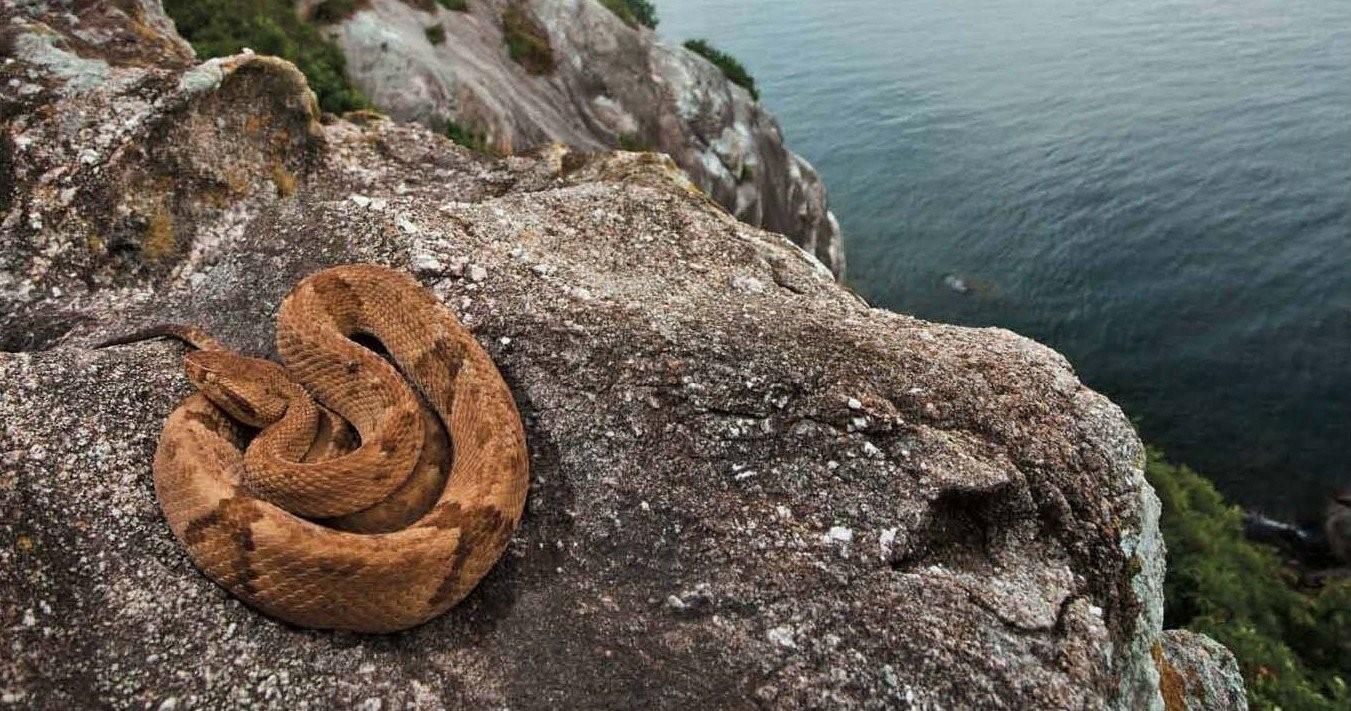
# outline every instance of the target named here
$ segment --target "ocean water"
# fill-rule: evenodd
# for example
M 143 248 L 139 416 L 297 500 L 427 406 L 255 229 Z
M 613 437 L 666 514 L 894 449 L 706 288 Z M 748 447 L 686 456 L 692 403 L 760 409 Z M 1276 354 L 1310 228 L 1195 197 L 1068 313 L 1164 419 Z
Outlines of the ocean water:
M 820 169 L 847 237 L 848 283 L 877 305 L 944 322 L 1007 327 L 1051 345 L 1070 358 L 1084 382 L 1115 399 L 1138 424 L 1146 440 L 1210 476 L 1226 494 L 1247 505 L 1282 516 L 1314 516 L 1330 487 L 1351 483 L 1351 0 L 658 0 L 661 33 L 671 41 L 703 36 L 747 64 L 793 148 Z

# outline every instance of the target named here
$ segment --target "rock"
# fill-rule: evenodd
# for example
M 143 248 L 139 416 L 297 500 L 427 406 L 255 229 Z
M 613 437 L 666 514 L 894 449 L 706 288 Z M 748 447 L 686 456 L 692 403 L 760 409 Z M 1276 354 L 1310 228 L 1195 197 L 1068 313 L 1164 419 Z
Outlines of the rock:
M 797 649 L 798 647 L 794 639 L 794 634 L 792 628 L 787 626 L 781 626 L 770 629 L 766 634 L 766 637 L 775 644 L 782 647 L 792 649 Z
M 943 277 L 943 283 L 953 291 L 964 295 L 970 291 L 970 287 L 965 279 L 955 274 L 948 274 Z
M 848 543 L 852 541 L 853 537 L 853 533 L 850 528 L 843 526 L 833 526 L 827 532 L 825 536 L 826 540 L 832 542 Z
M 1351 563 L 1351 487 L 1345 487 L 1334 493 L 1327 507 L 1324 532 L 1333 555 L 1340 561 L 1344 563 Z
M 13 59 L 0 66 L 3 217 L 0 232 L 0 598 L 0 699 L 54 707 L 235 707 L 523 708 L 657 706 L 1161 707 L 1153 649 L 1160 636 L 1163 560 L 1157 501 L 1142 476 L 1142 446 L 1119 408 L 1079 383 L 1061 355 L 1004 330 L 945 327 L 866 306 L 788 239 L 739 223 L 686 184 L 669 160 L 647 153 L 580 155 L 557 149 L 498 159 L 475 154 L 421 128 L 365 117 L 321 123 L 302 78 L 288 63 L 248 54 L 189 66 L 154 5 L 6 2 L 0 40 Z M 415 272 L 481 339 L 517 396 L 531 450 L 532 485 L 525 518 L 503 560 L 465 602 L 443 617 L 400 635 L 376 637 L 292 629 L 241 605 L 199 574 L 169 532 L 154 501 L 150 462 L 164 417 L 190 389 L 180 371 L 181 346 L 159 341 L 95 350 L 97 340 L 165 320 L 199 324 L 242 351 L 270 354 L 276 305 L 300 277 L 330 264 L 379 262 Z M 819 539 L 834 526 L 848 532 L 855 555 Z M 867 426 L 859 431 L 842 392 L 866 404 Z M 131 35 L 142 41 L 99 45 L 81 38 Z
M 1160 675 L 1160 686 L 1166 711 L 1246 711 L 1247 705 L 1245 683 L 1234 655 L 1222 645 L 1203 635 L 1184 630 L 1167 630 L 1161 634 L 1153 652 Z
M 380 109 L 401 120 L 416 121 L 442 133 L 451 122 L 480 136 L 494 150 L 509 152 L 557 141 L 583 153 L 622 147 L 668 153 L 702 191 L 747 223 L 785 234 L 842 278 L 845 266 L 841 231 L 828 209 L 826 190 L 811 164 L 786 149 L 777 121 L 742 88 L 729 82 L 716 66 L 685 48 L 669 46 L 647 27 L 631 27 L 596 0 L 473 0 L 464 11 L 449 10 L 436 3 L 399 0 L 370 0 L 325 30 L 345 55 L 349 77 Z M 550 72 L 534 75 L 507 54 L 502 17 L 508 6 L 523 8 L 546 35 L 555 60 Z M 444 29 L 444 41 L 432 43 L 425 32 L 431 25 Z M 318 3 L 301 2 L 307 11 Z

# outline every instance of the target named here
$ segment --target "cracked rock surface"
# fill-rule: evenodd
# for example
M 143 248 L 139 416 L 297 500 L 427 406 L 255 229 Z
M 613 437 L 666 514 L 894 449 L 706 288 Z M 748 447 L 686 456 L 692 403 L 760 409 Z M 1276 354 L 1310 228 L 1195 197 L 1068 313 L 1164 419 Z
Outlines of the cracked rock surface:
M 2 0 L 0 184 L 11 186 L 0 209 L 0 647 L 0 704 L 45 708 L 104 706 L 330 708 L 898 707 L 1146 708 L 1163 704 L 1152 650 L 1159 636 L 1163 563 L 1156 500 L 1141 475 L 1142 446 L 1118 407 L 1080 384 L 1061 355 L 1008 331 L 941 326 L 868 306 L 834 282 L 829 269 L 784 238 L 737 222 L 657 154 L 578 154 L 559 148 L 498 160 L 471 153 L 422 128 L 380 120 L 320 122 L 302 77 L 287 63 L 248 54 L 195 65 L 152 2 L 18 4 Z M 464 603 L 429 625 L 380 637 L 296 630 L 245 608 L 199 574 L 169 532 L 154 501 L 150 461 L 163 419 L 190 388 L 180 373 L 181 345 L 158 342 L 91 350 L 97 339 L 165 320 L 199 324 L 241 350 L 269 355 L 277 303 L 299 278 L 326 265 L 372 261 L 411 271 L 461 317 L 495 358 L 524 414 L 533 474 L 526 515 L 504 559 Z

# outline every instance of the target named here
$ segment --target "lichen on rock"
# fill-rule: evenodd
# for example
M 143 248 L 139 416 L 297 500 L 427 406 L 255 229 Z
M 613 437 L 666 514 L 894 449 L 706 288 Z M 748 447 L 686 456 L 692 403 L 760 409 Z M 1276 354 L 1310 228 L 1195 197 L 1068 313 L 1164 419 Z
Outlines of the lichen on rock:
M 1185 630 L 1167 630 L 1161 634 L 1151 651 L 1153 659 L 1159 670 L 1161 691 L 1166 711 L 1246 711 L 1247 703 L 1244 680 L 1234 655 L 1222 645 L 1203 635 Z

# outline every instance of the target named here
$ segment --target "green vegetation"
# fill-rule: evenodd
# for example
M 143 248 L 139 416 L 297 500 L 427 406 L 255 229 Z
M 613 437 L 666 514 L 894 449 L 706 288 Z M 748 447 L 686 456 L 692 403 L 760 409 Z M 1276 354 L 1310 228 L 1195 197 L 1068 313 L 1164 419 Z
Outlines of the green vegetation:
M 444 27 L 438 24 L 426 27 L 424 30 L 427 40 L 433 45 L 439 45 L 444 42 L 446 36 Z
M 657 13 L 654 4 L 648 0 L 601 0 L 602 4 L 632 28 L 641 25 L 655 29 L 658 23 Z
M 310 19 L 319 24 L 330 24 L 349 18 L 358 8 L 359 0 L 323 0 L 310 11 Z
M 447 10 L 452 11 L 465 12 L 469 11 L 467 0 L 436 0 L 438 4 Z
M 755 101 L 759 101 L 759 94 L 753 79 L 742 64 L 734 57 L 711 46 L 705 39 L 690 39 L 683 44 L 686 48 L 704 57 L 717 66 L 730 81 L 746 89 Z
M 190 42 L 201 59 L 235 54 L 246 46 L 261 54 L 275 55 L 293 62 L 305 75 L 323 110 L 338 113 L 368 106 L 367 101 L 345 78 L 343 56 L 335 46 L 320 35 L 316 27 L 297 18 L 294 4 L 285 0 L 165 0 L 164 7 L 175 22 L 180 34 Z M 329 0 L 327 13 L 339 12 L 343 6 L 333 4 L 352 0 Z
M 509 55 L 515 61 L 520 64 L 531 74 L 546 74 L 552 72 L 554 65 L 552 50 L 546 30 L 517 3 L 512 3 L 507 6 L 502 15 L 503 32 Z
M 635 152 L 648 152 L 652 150 L 651 144 L 644 139 L 640 134 L 634 133 L 623 133 L 618 138 L 618 142 L 620 150 Z
M 1158 451 L 1150 451 L 1146 473 L 1163 503 L 1162 528 L 1168 551 L 1168 572 L 1165 588 L 1167 627 L 1184 627 L 1211 636 L 1235 652 L 1247 683 L 1250 702 L 1254 709 L 1314 710 L 1351 708 L 1348 680 L 1351 676 L 1351 581 L 1334 581 L 1317 590 L 1301 590 L 1293 573 L 1283 566 L 1273 550 L 1243 539 L 1241 511 L 1225 502 L 1209 481 L 1188 468 L 1170 465 Z
M 490 153 L 485 133 L 463 126 L 452 120 L 447 119 L 445 131 L 447 137 L 455 143 L 480 153 Z

